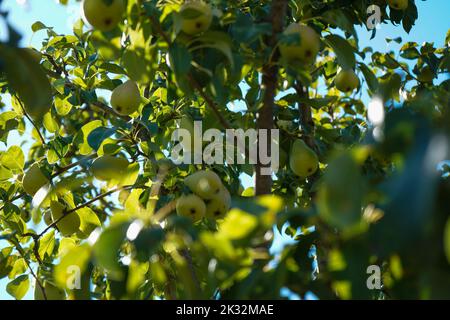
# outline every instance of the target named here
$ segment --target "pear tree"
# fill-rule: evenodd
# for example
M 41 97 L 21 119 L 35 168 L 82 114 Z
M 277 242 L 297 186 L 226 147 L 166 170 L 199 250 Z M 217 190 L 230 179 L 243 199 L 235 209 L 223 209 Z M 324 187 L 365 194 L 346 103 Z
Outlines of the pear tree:
M 0 41 L 0 277 L 6 284 L 6 292 L 17 300 L 33 296 L 36 300 L 203 299 L 283 299 L 285 292 L 305 298 L 308 292 L 320 299 L 429 299 L 450 297 L 450 220 L 448 215 L 450 122 L 450 33 L 442 34 L 440 43 L 389 38 L 390 47 L 367 47 L 370 37 L 382 41 L 378 29 L 367 27 L 369 1 L 208 0 L 146 1 L 116 0 L 71 0 L 58 2 L 82 5 L 82 14 L 68 34 L 61 34 L 44 16 L 29 28 L 43 42 L 35 48 L 25 47 L 10 15 L 0 10 L 0 22 L 7 27 Z M 224 162 L 177 163 L 170 153 L 180 144 L 190 153 L 195 145 L 205 151 L 230 129 L 255 130 L 255 138 L 247 137 L 241 155 L 220 145 L 214 152 L 226 154 Z M 379 0 L 380 28 L 390 24 L 416 37 L 419 0 Z M 272 168 L 261 152 L 251 158 L 252 146 L 272 158 L 271 149 L 262 142 L 274 140 L 278 133 L 279 168 Z M 196 142 L 194 120 L 202 122 L 202 130 L 217 129 L 220 136 Z M 173 131 L 181 128 L 192 134 L 191 141 L 172 141 Z M 371 270 L 380 267 L 381 285 L 367 285 Z M 77 286 L 69 286 L 73 268 L 79 270 Z M 424 11 L 432 5 L 420 2 Z M 270 250 L 274 241 L 279 251 Z

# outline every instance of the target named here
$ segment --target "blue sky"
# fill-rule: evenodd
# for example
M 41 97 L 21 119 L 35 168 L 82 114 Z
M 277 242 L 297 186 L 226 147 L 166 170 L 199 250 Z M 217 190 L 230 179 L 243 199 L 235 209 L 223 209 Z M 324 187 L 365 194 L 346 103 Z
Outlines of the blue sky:
M 397 52 L 400 46 L 393 42 L 387 43 L 384 38 L 391 38 L 402 37 L 403 41 L 414 41 L 420 44 L 426 41 L 435 43 L 435 46 L 442 46 L 444 42 L 446 33 L 450 26 L 449 11 L 450 13 L 450 0 L 431 0 L 427 1 L 415 0 L 419 10 L 419 18 L 409 35 L 405 33 L 400 26 L 384 25 L 378 30 L 376 38 L 371 40 L 370 37 L 371 33 L 364 28 L 359 28 L 358 32 L 360 40 L 360 48 L 371 46 L 376 50 L 383 52 L 391 50 Z M 44 31 L 33 35 L 31 28 L 32 23 L 39 20 L 48 26 L 54 27 L 55 32 L 64 34 L 71 33 L 71 23 L 77 20 L 80 14 L 80 4 L 72 0 L 69 0 L 69 6 L 58 5 L 56 0 L 3 0 L 2 9 L 10 12 L 9 20 L 23 36 L 22 43 L 23 46 L 33 46 L 39 48 L 41 42 L 45 35 Z M 6 292 L 5 288 L 8 281 L 4 279 L 0 281 L 0 299 L 12 299 Z M 0 21 L 0 39 L 5 38 L 5 27 Z M 12 138 L 7 144 L 11 145 L 19 143 Z M 32 298 L 31 290 L 25 298 Z

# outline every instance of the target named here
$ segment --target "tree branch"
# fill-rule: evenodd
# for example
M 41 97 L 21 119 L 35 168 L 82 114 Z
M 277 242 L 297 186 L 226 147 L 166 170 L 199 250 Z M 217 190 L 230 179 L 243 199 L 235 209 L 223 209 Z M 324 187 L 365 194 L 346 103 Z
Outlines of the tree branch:
M 275 50 L 270 61 L 265 64 L 263 68 L 262 82 L 263 96 L 263 105 L 258 114 L 257 124 L 257 128 L 268 130 L 268 141 L 271 141 L 271 130 L 273 127 L 273 116 L 274 100 L 276 93 L 278 82 L 278 67 L 275 62 L 279 59 L 279 54 L 278 50 Z M 270 19 L 272 26 L 272 33 L 265 41 L 267 46 L 273 51 L 277 44 L 277 35 L 282 32 L 287 9 L 287 0 L 274 0 L 272 3 Z M 263 175 L 261 171 L 264 166 L 261 162 L 258 155 L 258 160 L 255 166 L 255 177 L 256 195 L 269 194 L 271 193 L 272 183 L 272 179 L 271 175 Z M 270 148 L 268 148 L 269 157 L 270 155 Z
M 299 102 L 298 105 L 300 120 L 300 124 L 305 134 L 302 137 L 302 138 L 308 146 L 314 150 L 318 150 L 314 140 L 314 135 L 315 127 L 314 122 L 312 116 L 312 111 L 310 106 L 305 103 Z M 299 98 L 300 99 L 308 99 L 309 97 L 307 88 L 304 87 L 300 81 L 297 81 L 294 87 Z
M 224 118 L 222 114 L 217 107 L 217 106 L 213 99 L 206 94 L 196 80 L 189 74 L 187 77 L 188 77 L 189 81 L 192 86 L 200 95 L 209 107 L 210 107 L 221 124 L 225 129 L 232 129 L 232 127 L 228 121 Z

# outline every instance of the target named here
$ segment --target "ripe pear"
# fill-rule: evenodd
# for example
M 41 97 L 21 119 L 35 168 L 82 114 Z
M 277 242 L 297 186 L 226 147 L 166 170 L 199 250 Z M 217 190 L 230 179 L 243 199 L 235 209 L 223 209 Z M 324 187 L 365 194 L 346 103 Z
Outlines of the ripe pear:
M 181 30 L 185 33 L 189 35 L 195 35 L 203 32 L 209 29 L 212 22 L 213 15 L 212 14 L 212 9 L 210 5 L 201 1 L 191 1 L 193 2 L 188 2 L 182 5 L 180 9 L 181 21 Z
M 388 0 L 388 5 L 392 8 L 398 10 L 403 10 L 407 9 L 408 5 L 408 0 Z
M 213 199 L 205 201 L 206 205 L 206 217 L 210 219 L 216 219 L 223 218 L 230 208 L 231 204 L 231 197 L 228 190 L 222 186 L 221 190 L 218 195 L 214 196 Z
M 293 172 L 300 177 L 305 178 L 313 174 L 317 171 L 318 167 L 318 157 L 316 153 L 309 147 L 308 147 L 304 141 L 299 139 L 294 141 L 291 152 L 290 157 L 290 167 Z
M 201 170 L 189 176 L 185 179 L 185 183 L 190 189 L 193 192 L 199 196 L 204 199 L 212 199 L 216 195 L 218 195 L 222 187 L 222 183 L 218 175 L 214 171 L 209 171 Z
M 335 79 L 335 85 L 338 90 L 342 92 L 349 92 L 359 87 L 360 82 L 359 79 L 354 71 L 350 69 L 351 70 L 343 70 L 338 73 Z
M 128 160 L 124 158 L 116 156 L 109 155 L 105 155 L 96 159 L 93 163 L 91 167 L 91 171 L 95 178 L 102 181 L 108 181 L 116 179 L 119 180 L 123 177 L 123 175 L 129 164 Z
M 38 163 L 34 163 L 28 170 L 25 174 L 23 178 L 22 183 L 24 189 L 29 195 L 34 196 L 38 190 L 49 182 L 47 178 L 43 173 L 39 167 Z
M 64 291 L 58 288 L 54 285 L 47 281 L 44 281 L 43 285 L 45 292 L 47 300 L 65 300 L 66 295 Z M 38 285 L 35 286 L 34 295 L 34 299 L 37 300 L 45 300 L 44 294 L 43 293 L 41 289 Z
M 292 35 L 297 35 L 298 39 L 297 43 L 290 44 L 286 43 L 281 43 L 279 48 L 281 56 L 286 62 L 291 63 L 299 63 L 305 65 L 309 65 L 315 62 L 318 53 L 320 49 L 320 39 L 318 35 L 311 27 L 297 23 L 293 23 L 288 26 L 284 32 L 284 35 L 292 37 Z
M 115 28 L 121 20 L 126 8 L 124 0 L 84 0 L 83 7 L 84 15 L 88 22 L 96 29 L 103 31 L 109 31 Z
M 66 237 L 70 236 L 78 231 L 80 226 L 80 218 L 76 212 L 71 212 L 73 213 L 68 214 L 56 224 L 58 229 L 62 235 Z M 64 205 L 57 201 L 51 201 L 50 205 L 52 221 L 56 221 L 63 216 L 66 208 Z
M 177 214 L 183 216 L 188 217 L 195 221 L 201 220 L 205 216 L 206 208 L 204 201 L 199 197 L 193 194 L 188 195 L 183 195 L 177 200 L 176 207 Z
M 115 88 L 112 93 L 110 102 L 115 111 L 122 115 L 129 115 L 137 111 L 139 106 L 141 102 L 141 97 L 139 89 L 136 83 L 131 80 L 129 80 Z

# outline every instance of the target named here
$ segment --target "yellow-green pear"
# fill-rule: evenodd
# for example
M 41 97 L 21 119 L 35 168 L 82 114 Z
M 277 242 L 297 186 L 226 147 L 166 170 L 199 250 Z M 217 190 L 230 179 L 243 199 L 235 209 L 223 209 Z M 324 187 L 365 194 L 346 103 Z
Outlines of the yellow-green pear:
M 201 220 L 205 216 L 206 208 L 204 201 L 199 197 L 193 194 L 188 195 L 183 195 L 177 200 L 176 207 L 177 214 L 183 216 L 188 217 L 195 221 Z
M 218 195 L 214 196 L 212 199 L 205 201 L 206 205 L 206 217 L 210 219 L 216 219 L 223 218 L 230 208 L 231 204 L 231 197 L 229 192 L 226 188 L 222 186 L 221 190 Z
M 109 155 L 104 155 L 104 156 L 97 158 L 93 163 L 91 167 L 91 172 L 95 178 L 102 181 L 119 180 L 122 178 L 129 164 L 128 160 L 122 157 Z
M 96 29 L 103 31 L 109 31 L 113 29 L 118 25 L 121 20 L 126 8 L 124 0 L 84 0 L 83 7 L 84 15 L 89 24 Z
M 75 212 L 71 212 L 58 222 L 56 224 L 57 228 L 63 236 L 68 237 L 77 232 L 78 232 L 80 225 L 80 220 L 79 215 Z M 57 201 L 51 201 L 50 205 L 52 221 L 56 221 L 62 217 L 63 217 L 65 211 L 67 207 Z
M 43 281 L 43 285 L 45 292 L 45 297 L 39 285 L 35 285 L 34 295 L 34 299 L 37 300 L 45 300 L 46 296 L 47 300 L 65 300 L 66 297 L 65 292 L 54 285 L 47 281 Z
M 49 181 L 45 175 L 43 173 L 39 167 L 38 163 L 34 163 L 27 171 L 24 176 L 22 182 L 23 187 L 24 189 L 29 195 L 34 196 L 37 191 L 42 187 L 48 183 Z
M 182 5 L 180 9 L 181 21 L 181 30 L 185 33 L 189 35 L 195 35 L 203 32 L 209 29 L 213 17 L 212 13 L 212 9 L 210 5 L 202 1 L 191 1 L 193 2 L 188 2 Z
M 137 111 L 139 106 L 141 102 L 141 97 L 139 89 L 136 83 L 131 80 L 129 80 L 114 89 L 111 96 L 111 104 L 115 111 L 122 115 L 129 115 Z
M 317 171 L 318 167 L 318 158 L 316 153 L 309 147 L 306 144 L 303 140 L 298 139 L 294 141 L 290 155 L 290 167 L 293 172 L 298 176 L 304 178 L 309 176 L 313 174 Z
M 222 183 L 218 175 L 214 171 L 209 171 L 201 170 L 185 178 L 185 183 L 190 189 L 193 192 L 199 196 L 204 199 L 212 199 L 216 195 L 218 195 L 222 187 Z
M 408 0 L 388 0 L 388 5 L 392 8 L 398 10 L 403 10 L 407 9 L 408 5 Z
M 359 79 L 356 74 L 353 70 L 349 69 L 350 70 L 341 70 L 337 75 L 335 79 L 335 85 L 338 90 L 342 92 L 349 92 L 359 87 L 360 82 Z
M 320 49 L 320 39 L 318 35 L 311 27 L 297 23 L 293 23 L 288 26 L 283 34 L 292 38 L 294 34 L 298 37 L 297 42 L 291 43 L 281 43 L 279 48 L 282 58 L 287 62 L 296 64 L 309 65 L 315 62 L 318 53 Z

